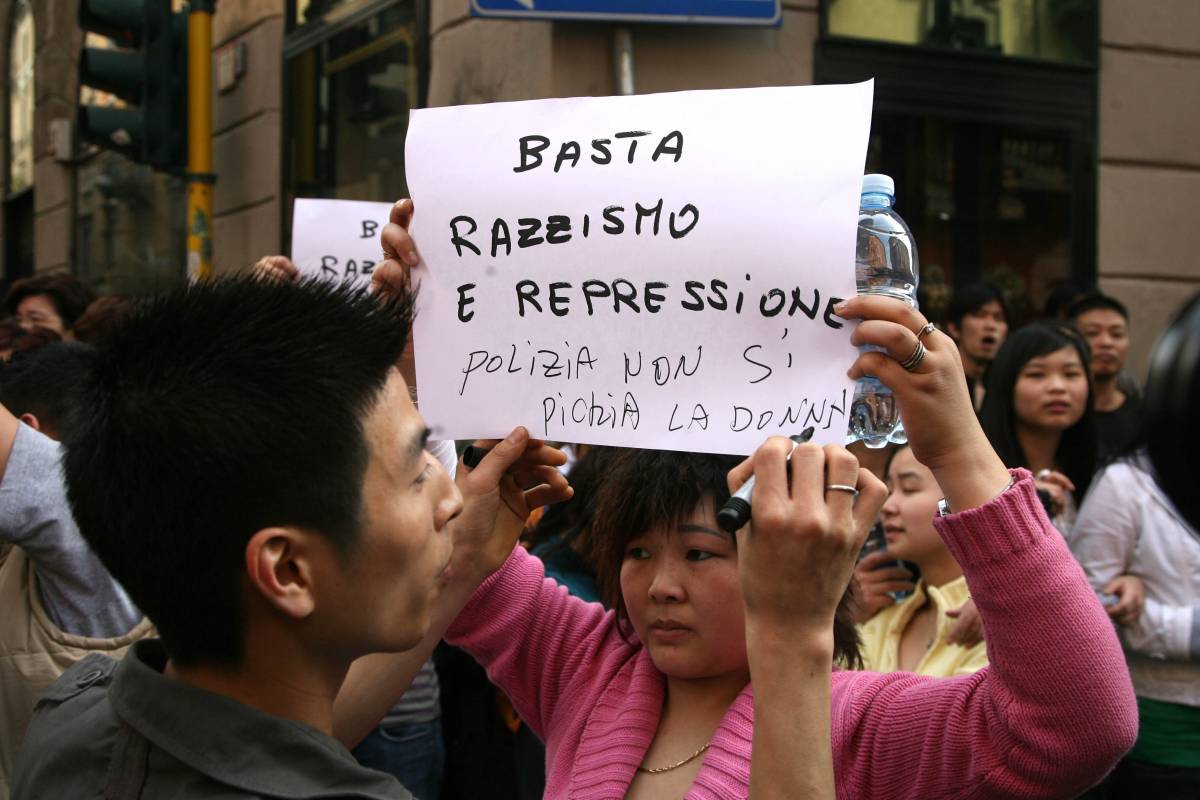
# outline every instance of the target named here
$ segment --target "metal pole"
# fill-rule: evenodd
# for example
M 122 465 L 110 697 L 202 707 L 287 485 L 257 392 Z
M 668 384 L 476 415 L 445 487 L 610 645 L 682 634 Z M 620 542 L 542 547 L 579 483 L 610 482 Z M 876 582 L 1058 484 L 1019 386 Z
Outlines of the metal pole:
M 187 183 L 187 268 L 189 280 L 209 280 L 213 275 L 212 205 L 212 189 L 216 179 L 213 169 L 212 121 L 212 16 L 215 11 L 216 0 L 191 0 L 188 18 L 188 148 Z
M 613 52 L 616 94 L 625 96 L 635 94 L 633 45 L 631 29 L 627 26 L 618 26 L 614 28 L 613 41 Z

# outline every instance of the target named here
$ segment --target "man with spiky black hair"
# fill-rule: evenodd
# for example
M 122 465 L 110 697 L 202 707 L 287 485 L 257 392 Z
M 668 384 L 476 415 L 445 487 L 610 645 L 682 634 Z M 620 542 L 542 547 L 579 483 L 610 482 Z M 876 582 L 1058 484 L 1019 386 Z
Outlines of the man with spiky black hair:
M 334 736 L 334 701 L 352 662 L 368 653 L 409 651 L 414 674 L 483 571 L 508 551 L 530 507 L 567 496 L 566 482 L 551 468 L 563 458 L 518 428 L 454 483 L 425 447 L 429 434 L 395 365 L 403 352 L 413 312 L 412 294 L 400 289 L 380 301 L 351 289 L 309 281 L 286 283 L 238 279 L 189 286 L 143 304 L 115 331 L 82 383 L 84 414 L 66 440 L 63 464 L 72 511 L 86 541 L 157 627 L 162 641 L 141 641 L 121 663 L 96 655 L 68 670 L 41 700 L 18 759 L 13 798 L 75 797 L 102 791 L 105 797 L 328 797 L 409 798 L 395 779 L 359 766 Z

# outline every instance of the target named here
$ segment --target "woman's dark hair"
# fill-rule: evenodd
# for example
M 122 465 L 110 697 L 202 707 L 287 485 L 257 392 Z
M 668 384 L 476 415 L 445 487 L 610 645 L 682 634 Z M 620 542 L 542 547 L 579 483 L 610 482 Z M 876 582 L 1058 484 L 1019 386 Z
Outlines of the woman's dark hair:
M 91 302 L 73 325 L 75 340 L 97 345 L 134 309 L 134 299 L 121 295 L 106 295 Z
M 1064 431 L 1056 455 L 1056 461 L 1076 488 L 1077 500 L 1082 500 L 1094 474 L 1097 456 L 1097 438 L 1093 407 L 1093 386 L 1089 370 L 1090 352 L 1085 339 L 1069 324 L 1052 321 L 1030 323 L 1007 337 L 994 358 L 987 373 L 986 394 L 980 413 L 980 422 L 991 444 L 1007 467 L 1030 467 L 1029 460 L 1018 439 L 1014 398 L 1015 387 L 1022 371 L 1030 360 L 1073 346 L 1079 356 L 1088 387 L 1088 396 L 1081 419 Z
M 61 341 L 61 336 L 55 331 L 37 325 L 28 331 L 13 319 L 0 323 L 0 350 L 7 350 L 14 354 L 36 350 L 48 344 Z
M 25 332 L 24 328 L 14 320 L 10 319 L 0 322 L 0 349 L 11 349 L 13 345 Z
M 627 613 L 621 593 L 620 574 L 626 548 L 631 540 L 657 527 L 672 527 L 693 513 L 702 502 L 711 504 L 714 515 L 729 497 L 726 476 L 743 458 L 736 456 L 649 450 L 622 449 L 616 451 L 607 466 L 607 474 L 598 494 L 591 534 L 592 538 L 591 559 L 597 570 L 598 583 L 605 602 L 616 611 L 618 624 L 626 631 Z M 834 622 L 834 661 L 853 668 L 861 665 L 858 633 L 851 616 L 852 582 L 839 603 Z
M 1200 495 L 1196 491 L 1198 470 L 1190 448 L 1181 442 L 1181 435 L 1189 429 L 1200 400 L 1200 304 L 1200 294 L 1196 294 L 1186 304 L 1162 334 L 1152 353 L 1146 386 L 1143 425 L 1148 451 L 1161 487 L 1192 526 L 1200 530 Z
M 581 553 L 587 554 L 591 550 L 590 533 L 599 489 L 602 484 L 607 467 L 617 450 L 613 448 L 592 445 L 574 464 L 569 474 L 569 478 L 573 491 L 572 497 L 565 501 L 550 506 L 531 532 L 528 544 L 531 550 L 551 541 L 545 554 L 550 555 L 558 552 L 559 548 L 574 547 Z

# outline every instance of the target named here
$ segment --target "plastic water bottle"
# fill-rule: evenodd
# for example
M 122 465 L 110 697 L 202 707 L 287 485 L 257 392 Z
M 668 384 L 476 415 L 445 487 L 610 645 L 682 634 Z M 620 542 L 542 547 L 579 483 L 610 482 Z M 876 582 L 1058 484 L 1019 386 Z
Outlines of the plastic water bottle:
M 918 281 L 918 261 L 914 238 L 908 226 L 894 210 L 894 182 L 888 175 L 871 174 L 864 177 L 858 222 L 856 250 L 856 277 L 858 293 L 893 297 L 915 307 Z M 900 422 L 898 405 L 890 389 L 875 377 L 865 376 L 857 382 L 850 412 L 848 442 L 861 440 L 870 448 L 882 448 L 890 441 L 900 444 L 908 441 Z

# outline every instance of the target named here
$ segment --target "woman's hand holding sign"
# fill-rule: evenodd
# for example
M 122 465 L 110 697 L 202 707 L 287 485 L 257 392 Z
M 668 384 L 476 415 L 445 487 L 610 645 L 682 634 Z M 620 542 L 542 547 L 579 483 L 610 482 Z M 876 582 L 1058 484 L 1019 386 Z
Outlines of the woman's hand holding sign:
M 983 433 L 970 402 L 956 344 L 947 335 L 932 328 L 918 310 L 889 297 L 862 295 L 843 301 L 835 309 L 842 318 L 863 320 L 851 336 L 853 345 L 875 345 L 885 350 L 860 353 L 848 373 L 851 379 L 873 374 L 892 390 L 899 401 L 902 419 L 914 456 L 933 472 L 953 512 L 976 507 L 996 498 L 1010 483 L 1009 473 Z

